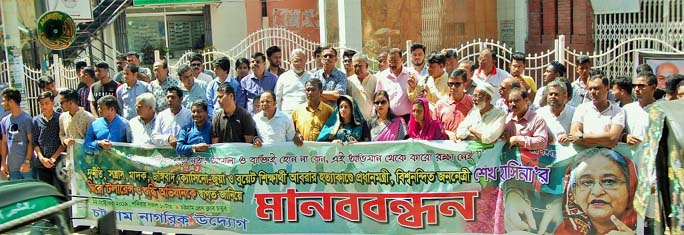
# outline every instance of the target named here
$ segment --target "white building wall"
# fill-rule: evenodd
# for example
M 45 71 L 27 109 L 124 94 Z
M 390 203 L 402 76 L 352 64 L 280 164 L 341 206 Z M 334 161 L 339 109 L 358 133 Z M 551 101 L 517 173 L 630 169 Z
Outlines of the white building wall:
M 230 49 L 237 44 L 247 36 L 246 8 L 244 0 L 240 1 L 224 1 L 220 4 L 211 4 L 211 14 L 212 36 L 213 46 L 220 51 L 225 51 Z
M 506 43 L 506 46 L 512 48 L 514 51 L 525 52 L 525 43 L 528 33 L 528 15 L 527 8 L 528 4 L 527 0 L 497 0 L 497 16 L 499 41 Z

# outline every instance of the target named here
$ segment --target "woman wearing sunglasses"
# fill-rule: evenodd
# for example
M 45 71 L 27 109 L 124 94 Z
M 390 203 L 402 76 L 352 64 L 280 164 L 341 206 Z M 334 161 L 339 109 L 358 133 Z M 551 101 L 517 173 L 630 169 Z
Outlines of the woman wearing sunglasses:
M 388 141 L 403 140 L 407 138 L 407 128 L 404 119 L 394 114 L 390 108 L 389 100 L 389 96 L 387 92 L 383 90 L 380 90 L 375 92 L 373 96 L 374 110 L 374 116 L 369 120 L 368 125 L 370 132 L 371 141 Z

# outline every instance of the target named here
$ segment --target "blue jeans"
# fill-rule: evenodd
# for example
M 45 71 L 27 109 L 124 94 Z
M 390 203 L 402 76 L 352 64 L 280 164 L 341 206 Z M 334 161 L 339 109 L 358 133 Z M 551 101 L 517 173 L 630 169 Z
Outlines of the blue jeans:
M 34 171 L 31 170 L 27 172 L 15 171 L 10 171 L 9 174 L 9 179 L 12 180 L 31 179 L 35 179 Z

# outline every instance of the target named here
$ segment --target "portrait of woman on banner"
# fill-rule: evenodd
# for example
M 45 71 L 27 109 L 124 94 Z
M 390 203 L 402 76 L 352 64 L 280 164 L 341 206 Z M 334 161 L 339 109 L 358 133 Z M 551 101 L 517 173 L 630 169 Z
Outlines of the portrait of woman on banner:
M 565 191 L 563 197 L 563 222 L 556 228 L 556 234 L 607 234 L 611 232 L 622 234 L 635 234 L 637 215 L 632 205 L 637 184 L 636 168 L 631 160 L 608 148 L 591 148 L 578 153 L 573 161 L 566 170 L 565 183 Z
M 351 143 L 368 141 L 370 137 L 370 132 L 363 116 L 355 100 L 347 95 L 342 95 L 337 100 L 337 106 L 330 117 L 324 125 L 316 141 L 322 142 Z

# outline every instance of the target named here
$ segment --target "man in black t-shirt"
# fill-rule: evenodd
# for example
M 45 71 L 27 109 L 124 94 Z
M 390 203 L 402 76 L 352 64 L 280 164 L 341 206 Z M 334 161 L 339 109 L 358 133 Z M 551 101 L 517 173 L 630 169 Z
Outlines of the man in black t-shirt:
M 99 113 L 97 111 L 97 101 L 102 97 L 109 95 L 116 96 L 116 90 L 120 84 L 112 79 L 109 75 L 109 66 L 106 62 L 101 62 L 96 65 L 96 76 L 99 80 L 91 86 L 91 90 L 90 94 L 88 98 L 91 107 L 92 113 L 95 117 L 99 117 Z

